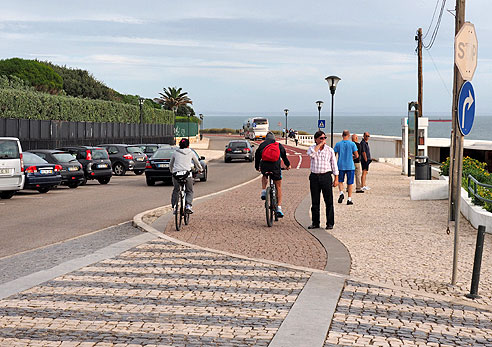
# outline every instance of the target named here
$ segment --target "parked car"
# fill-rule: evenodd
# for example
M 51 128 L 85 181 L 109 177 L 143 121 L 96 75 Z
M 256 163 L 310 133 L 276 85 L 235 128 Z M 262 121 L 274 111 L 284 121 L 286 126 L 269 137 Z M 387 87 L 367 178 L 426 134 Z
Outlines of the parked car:
M 52 164 L 43 159 L 31 152 L 24 152 L 23 155 L 25 180 L 24 189 L 31 189 L 38 190 L 39 193 L 45 193 L 60 184 L 62 179 L 61 174 L 62 167 L 58 164 Z
M 249 141 L 245 140 L 231 140 L 226 146 L 224 157 L 224 162 L 229 162 L 235 159 L 245 160 L 251 162 L 254 160 L 254 151 L 253 149 L 254 145 L 251 145 Z
M 62 147 L 57 149 L 68 152 L 83 165 L 85 178 L 80 185 L 84 185 L 87 180 L 97 179 L 100 184 L 108 184 L 112 176 L 111 162 L 106 149 L 100 147 L 84 146 L 72 146 L 68 147 Z
M 11 137 L 0 137 L 0 198 L 5 199 L 9 199 L 14 195 L 16 191 L 23 189 L 25 181 L 23 162 L 23 157 L 22 148 L 19 139 Z
M 156 151 L 153 156 L 148 159 L 146 163 L 146 167 L 145 172 L 147 185 L 152 186 L 158 181 L 171 182 L 172 176 L 169 167 L 169 163 L 172 156 L 174 152 L 177 148 L 173 147 L 171 148 L 161 148 Z M 199 160 L 201 165 L 203 169 L 202 173 L 193 172 L 193 177 L 202 181 L 207 181 L 208 175 L 208 169 L 207 165 L 205 161 L 205 157 L 201 157 L 192 149 L 191 149 L 196 156 Z
M 153 155 L 157 149 L 162 148 L 171 148 L 171 145 L 169 144 L 136 144 L 133 146 L 137 146 L 141 148 L 144 154 L 145 154 L 149 157 Z
M 81 163 L 79 163 L 77 159 L 75 159 L 73 155 L 68 152 L 57 150 L 47 150 L 38 149 L 34 150 L 30 150 L 30 152 L 35 154 L 45 160 L 49 163 L 56 164 L 60 165 L 62 168 L 61 172 L 62 180 L 61 184 L 67 186 L 71 188 L 75 188 L 79 186 L 84 180 L 84 171 Z
M 140 175 L 144 173 L 146 164 L 147 157 L 139 146 L 135 145 L 115 144 L 102 144 L 98 146 L 105 148 L 109 154 L 109 158 L 111 162 L 114 174 L 118 176 L 122 176 L 125 175 L 126 171 L 133 171 L 136 175 Z

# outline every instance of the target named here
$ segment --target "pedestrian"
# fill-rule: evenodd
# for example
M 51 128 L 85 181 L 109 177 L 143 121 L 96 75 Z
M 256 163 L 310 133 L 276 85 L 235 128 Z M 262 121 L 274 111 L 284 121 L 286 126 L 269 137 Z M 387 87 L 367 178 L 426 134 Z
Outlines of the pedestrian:
M 294 137 L 295 145 L 298 146 L 298 131 L 294 131 Z
M 284 127 L 282 130 L 282 138 L 284 138 L 286 133 L 286 129 Z
M 315 144 L 308 149 L 307 153 L 310 157 L 310 168 L 311 172 L 309 176 L 312 207 L 311 205 L 312 224 L 307 229 L 315 229 L 320 227 L 320 194 L 323 193 L 323 197 L 326 209 L 326 229 L 333 229 L 334 225 L 333 187 L 336 187 L 339 173 L 334 151 L 326 142 L 326 134 L 322 131 L 318 131 L 314 134 Z M 334 174 L 334 180 L 332 177 Z
M 355 167 L 355 175 L 356 189 L 356 193 L 364 193 L 364 190 L 360 189 L 362 188 L 361 181 L 361 176 L 362 172 L 360 160 L 361 155 L 360 152 L 360 145 L 358 141 L 358 137 L 357 134 L 353 134 L 352 137 L 352 141 L 356 144 L 358 151 L 359 156 L 356 158 L 354 155 L 353 159 Z
M 339 193 L 338 203 L 342 203 L 344 198 L 343 189 L 343 184 L 346 175 L 347 177 L 347 188 L 348 194 L 347 205 L 353 205 L 352 198 L 352 191 L 355 173 L 355 167 L 354 163 L 353 158 L 358 158 L 358 154 L 357 147 L 354 142 L 350 141 L 350 133 L 347 129 L 342 132 L 342 141 L 336 143 L 334 148 L 334 152 L 338 154 L 338 163 L 339 175 L 338 179 Z
M 369 145 L 368 143 L 370 136 L 369 132 L 365 132 L 363 136 L 363 139 L 360 143 L 361 151 L 361 161 L 362 175 L 361 180 L 362 188 L 360 188 L 364 191 L 370 190 L 371 188 L 367 186 L 366 181 L 367 174 L 369 169 L 369 166 L 372 161 Z

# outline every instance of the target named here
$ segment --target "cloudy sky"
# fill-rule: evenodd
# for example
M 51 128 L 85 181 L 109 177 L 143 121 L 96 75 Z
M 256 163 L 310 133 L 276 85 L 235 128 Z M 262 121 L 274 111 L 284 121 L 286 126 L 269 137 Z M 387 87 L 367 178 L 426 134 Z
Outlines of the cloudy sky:
M 407 102 L 417 99 L 417 60 L 414 37 L 417 29 L 422 26 L 425 34 L 431 22 L 437 0 L 366 0 L 334 1 L 250 0 L 246 1 L 226 0 L 152 1 L 104 0 L 38 1 L 3 1 L 0 13 L 0 59 L 15 57 L 45 60 L 61 65 L 89 70 L 97 79 L 122 93 L 136 94 L 151 98 L 156 97 L 163 87 L 178 86 L 189 92 L 197 113 L 213 114 L 232 112 L 280 112 L 287 107 L 293 112 L 304 113 L 316 110 L 315 101 L 321 99 L 329 104 L 330 96 L 325 76 L 336 75 L 342 78 L 336 93 L 336 111 L 403 116 L 406 112 Z M 454 25 L 454 15 L 445 10 L 436 41 L 429 52 L 424 50 L 424 111 L 449 114 L 451 107 Z M 479 41 L 478 66 L 473 81 L 477 102 L 477 114 L 492 114 L 492 92 L 489 86 L 492 75 L 492 0 L 468 0 L 465 19 L 474 23 Z M 455 0 L 447 0 L 446 9 L 454 10 Z M 424 42 L 429 43 L 430 33 Z

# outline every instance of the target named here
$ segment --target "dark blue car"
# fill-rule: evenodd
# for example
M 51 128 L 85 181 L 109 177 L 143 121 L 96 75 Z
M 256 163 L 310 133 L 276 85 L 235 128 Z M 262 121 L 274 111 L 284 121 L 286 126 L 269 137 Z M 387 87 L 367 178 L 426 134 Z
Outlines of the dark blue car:
M 24 169 L 25 179 L 24 189 L 30 189 L 37 190 L 41 193 L 45 193 L 56 186 L 60 185 L 62 178 L 61 173 L 62 167 L 57 164 L 50 164 L 45 160 L 34 154 L 29 152 L 23 152 Z

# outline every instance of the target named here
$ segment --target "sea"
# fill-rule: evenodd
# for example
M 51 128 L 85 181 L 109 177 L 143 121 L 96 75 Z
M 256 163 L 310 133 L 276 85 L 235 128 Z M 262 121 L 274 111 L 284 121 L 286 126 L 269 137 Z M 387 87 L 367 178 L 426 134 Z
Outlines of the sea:
M 374 135 L 397 136 L 401 136 L 401 132 L 402 116 L 386 115 L 359 115 L 336 113 L 334 116 L 333 133 L 341 133 L 344 129 L 348 129 L 352 133 L 356 133 L 360 134 L 367 131 Z M 270 113 L 256 113 L 252 114 L 238 113 L 220 113 L 212 114 L 204 114 L 203 129 L 216 128 L 222 128 L 241 129 L 244 121 L 251 117 L 265 117 L 269 119 L 270 127 L 271 130 L 282 130 L 285 126 L 285 115 L 274 114 Z M 430 113 L 425 115 L 429 120 L 428 136 L 432 138 L 449 138 L 451 133 L 451 116 L 438 113 Z M 292 128 L 299 131 L 305 131 L 312 134 L 318 129 L 318 113 L 308 114 L 288 115 L 287 120 L 287 125 L 288 129 Z M 473 126 L 471 131 L 464 139 L 483 140 L 492 140 L 492 115 L 482 116 L 475 115 Z M 326 126 L 324 130 L 328 134 L 330 131 L 331 119 L 329 115 L 322 114 L 320 118 L 325 120 Z

